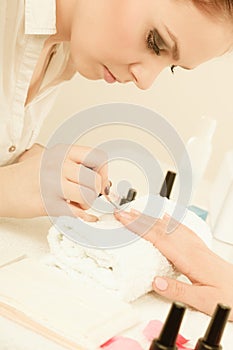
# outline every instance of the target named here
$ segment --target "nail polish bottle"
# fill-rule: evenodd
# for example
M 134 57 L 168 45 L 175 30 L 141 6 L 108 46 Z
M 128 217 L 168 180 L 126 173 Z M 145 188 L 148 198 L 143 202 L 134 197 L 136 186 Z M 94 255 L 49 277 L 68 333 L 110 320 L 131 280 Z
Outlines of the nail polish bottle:
M 158 338 L 154 339 L 152 342 L 149 350 L 177 350 L 176 341 L 176 340 L 180 327 L 184 314 L 186 308 L 182 303 L 174 302 L 173 302 L 163 327 Z
M 122 205 L 130 202 L 134 200 L 136 196 L 137 192 L 135 189 L 131 188 L 128 191 L 127 195 L 126 197 L 122 197 L 120 203 L 118 204 Z
M 220 304 L 218 304 L 212 317 L 208 327 L 204 336 L 204 337 L 199 339 L 196 345 L 195 350 L 221 350 L 222 348 L 221 344 L 220 343 L 225 326 L 231 309 L 227 306 Z
M 160 192 L 160 196 L 165 197 L 169 199 L 175 179 L 176 175 L 177 174 L 171 171 L 168 171 L 166 175 L 165 179 L 162 185 Z
M 137 192 L 134 188 L 130 188 L 129 190 L 126 198 L 128 202 L 130 202 L 134 200 L 136 196 Z

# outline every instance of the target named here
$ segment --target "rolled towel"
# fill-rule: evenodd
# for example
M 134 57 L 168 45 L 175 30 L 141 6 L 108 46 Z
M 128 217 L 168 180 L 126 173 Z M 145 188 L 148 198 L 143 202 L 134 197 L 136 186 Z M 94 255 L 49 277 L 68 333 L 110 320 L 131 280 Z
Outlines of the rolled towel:
M 68 236 L 63 233 L 62 227 L 67 229 L 78 237 L 83 234 L 79 230 L 77 223 L 79 219 L 75 219 L 70 217 L 60 217 L 55 225 L 50 228 L 48 235 L 48 241 L 50 249 L 50 264 L 59 267 L 75 278 L 78 273 L 79 280 L 81 275 L 84 282 L 91 283 L 110 290 L 118 296 L 122 300 L 130 302 L 152 290 L 152 281 L 156 275 L 164 276 L 177 277 L 179 274 L 165 257 L 148 241 L 135 235 L 135 239 L 126 245 L 109 249 L 97 249 L 82 245 L 72 240 Z M 211 234 L 208 225 L 195 214 L 191 211 L 187 211 L 182 223 L 196 232 L 209 246 L 211 242 Z M 122 226 L 114 217 L 111 213 L 103 216 L 95 223 L 87 223 L 93 227 L 108 230 Z M 143 210 L 147 200 L 146 196 L 141 198 L 131 203 L 130 206 L 138 210 Z M 165 212 L 172 213 L 175 203 L 163 197 L 164 204 L 161 215 Z

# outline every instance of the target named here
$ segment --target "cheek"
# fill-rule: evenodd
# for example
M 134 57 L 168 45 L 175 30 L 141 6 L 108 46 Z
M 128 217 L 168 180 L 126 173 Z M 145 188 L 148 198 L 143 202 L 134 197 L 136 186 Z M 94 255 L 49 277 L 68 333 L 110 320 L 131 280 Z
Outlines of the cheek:
M 112 23 L 105 23 L 109 26 L 103 24 L 95 26 L 94 22 L 88 26 L 85 23 L 74 26 L 72 30 L 71 45 L 71 53 L 72 57 L 84 56 L 98 60 L 109 60 L 113 61 L 116 59 L 124 63 L 128 63 L 125 61 L 131 61 L 136 54 L 143 47 L 143 39 L 140 39 L 140 35 L 136 33 L 132 28 L 120 26 L 118 22 L 117 26 Z
M 110 4 L 105 0 L 99 1 L 93 12 L 93 0 L 90 1 L 86 0 L 84 7 L 84 3 L 80 2 L 76 10 L 78 20 L 75 20 L 72 26 L 71 45 L 71 50 L 72 56 L 81 56 L 87 59 L 103 60 L 104 59 L 114 61 L 115 57 L 119 60 L 123 62 L 135 60 L 139 52 L 146 47 L 143 31 L 144 15 L 142 11 L 141 1 L 138 6 L 135 5 L 135 0 L 110 0 Z

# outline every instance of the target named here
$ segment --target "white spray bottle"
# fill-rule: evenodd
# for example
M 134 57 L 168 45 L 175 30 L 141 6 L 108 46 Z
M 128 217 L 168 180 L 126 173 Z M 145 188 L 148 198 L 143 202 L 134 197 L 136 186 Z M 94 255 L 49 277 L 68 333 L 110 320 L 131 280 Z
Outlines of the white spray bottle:
M 216 120 L 209 117 L 203 116 L 201 119 L 199 126 L 200 126 L 195 135 L 188 140 L 186 147 L 188 154 L 190 158 L 192 169 L 192 199 L 195 194 L 198 186 L 203 178 L 205 172 L 211 155 L 212 149 L 212 140 L 216 127 Z

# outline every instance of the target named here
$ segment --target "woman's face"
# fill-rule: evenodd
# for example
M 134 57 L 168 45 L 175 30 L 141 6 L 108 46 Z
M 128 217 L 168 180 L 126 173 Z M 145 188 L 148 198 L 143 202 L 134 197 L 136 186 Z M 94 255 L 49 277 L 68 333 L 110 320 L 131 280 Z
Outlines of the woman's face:
M 148 89 L 160 72 L 166 67 L 176 65 L 184 68 L 191 69 L 212 58 L 223 54 L 232 46 L 232 32 L 226 23 L 221 23 L 207 16 L 193 5 L 191 1 L 163 0 L 77 0 L 73 14 L 71 33 L 71 56 L 77 70 L 84 76 L 90 79 L 104 79 L 110 83 L 117 81 L 124 83 L 132 81 L 141 89 Z

